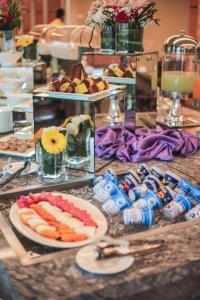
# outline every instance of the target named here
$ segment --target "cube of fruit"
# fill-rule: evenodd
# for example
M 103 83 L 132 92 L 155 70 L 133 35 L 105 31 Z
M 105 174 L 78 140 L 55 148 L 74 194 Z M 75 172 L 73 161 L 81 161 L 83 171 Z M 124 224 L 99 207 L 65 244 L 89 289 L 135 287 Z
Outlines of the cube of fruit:
M 88 93 L 91 94 L 98 92 L 99 92 L 99 89 L 96 84 L 94 84 L 90 86 L 88 90 Z
M 65 82 L 67 83 L 63 83 L 60 87 L 59 89 L 60 91 L 61 92 L 66 92 L 67 91 L 70 84 L 69 82 Z
M 83 83 L 81 84 L 76 87 L 75 88 L 75 93 L 83 94 L 88 92 L 88 90 L 87 86 Z
M 100 81 L 96 84 L 99 90 L 99 91 L 103 91 L 105 89 L 105 85 L 103 81 Z
M 96 77 L 94 80 L 95 83 L 101 82 L 102 80 L 102 78 L 100 77 Z
M 103 80 L 104 86 L 105 86 L 104 90 L 109 89 L 109 83 L 105 80 Z
M 78 85 L 80 85 L 81 84 L 81 80 L 77 78 L 74 78 L 73 81 L 74 82 Z
M 88 77 L 87 79 L 89 82 L 90 86 L 93 85 L 94 81 L 95 80 L 91 77 Z
M 84 83 L 87 87 L 88 89 L 90 85 L 90 83 L 88 79 L 84 79 L 84 81 L 83 79 L 81 83 Z
M 73 93 L 74 91 L 74 89 L 71 85 L 71 83 L 66 91 L 68 93 Z
M 119 77 L 123 77 L 124 73 L 123 71 L 118 68 L 115 68 L 115 70 L 113 70 L 116 76 Z
M 109 69 L 107 68 L 105 69 L 104 70 L 104 75 L 108 76 L 109 74 Z
M 71 82 L 71 80 L 69 76 L 67 75 L 66 75 L 62 78 L 61 83 L 61 84 L 69 82 Z
M 130 67 L 129 67 L 125 70 L 128 71 L 131 75 L 131 77 L 135 78 L 136 76 L 136 72 Z

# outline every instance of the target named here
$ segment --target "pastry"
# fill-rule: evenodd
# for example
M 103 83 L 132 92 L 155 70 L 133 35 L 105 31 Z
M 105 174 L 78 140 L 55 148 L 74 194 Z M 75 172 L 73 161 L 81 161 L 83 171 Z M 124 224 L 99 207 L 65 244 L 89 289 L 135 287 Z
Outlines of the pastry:
M 58 79 L 49 84 L 49 90 L 52 91 L 71 93 L 84 94 L 91 94 L 99 92 L 109 88 L 109 84 L 100 77 L 91 76 L 88 76 L 83 67 L 81 64 L 80 64 L 73 66 L 72 74 L 70 78 L 67 74 L 60 80 Z
M 71 83 L 67 82 L 65 83 L 64 83 L 60 86 L 59 91 L 62 92 L 66 92 L 67 91 L 70 84 Z
M 78 79 L 82 80 L 88 77 L 88 76 L 83 67 L 82 64 L 77 64 L 73 66 L 73 68 L 71 78 L 73 81 L 76 78 L 80 78 Z
M 75 88 L 75 93 L 83 94 L 88 93 L 88 89 L 86 85 L 83 83 L 81 84 L 76 87 Z
M 134 78 L 136 77 L 135 66 L 131 63 L 127 57 L 122 56 L 120 60 L 120 64 L 112 64 L 107 68 L 104 69 L 104 74 L 105 76 L 120 77 Z

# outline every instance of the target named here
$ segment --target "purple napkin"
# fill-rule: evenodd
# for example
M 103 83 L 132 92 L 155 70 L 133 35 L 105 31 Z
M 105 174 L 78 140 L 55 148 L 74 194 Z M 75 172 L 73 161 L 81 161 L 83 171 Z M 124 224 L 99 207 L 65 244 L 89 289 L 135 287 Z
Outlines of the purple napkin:
M 196 152 L 200 145 L 200 140 L 195 135 L 181 131 L 170 129 L 163 129 L 157 125 L 156 129 L 138 128 L 134 133 L 134 128 L 132 124 L 128 124 L 124 125 L 119 125 L 97 129 L 95 135 L 96 139 L 95 144 L 95 151 L 97 156 L 107 159 L 110 158 L 117 158 L 121 161 L 125 162 L 129 161 L 134 162 L 138 162 L 156 159 L 167 161 L 173 160 L 173 155 L 189 156 Z

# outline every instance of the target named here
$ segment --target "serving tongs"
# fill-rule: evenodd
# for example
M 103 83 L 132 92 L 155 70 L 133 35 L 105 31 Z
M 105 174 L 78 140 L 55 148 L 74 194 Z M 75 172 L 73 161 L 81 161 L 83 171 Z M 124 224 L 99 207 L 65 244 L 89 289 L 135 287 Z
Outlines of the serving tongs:
M 107 258 L 120 257 L 128 255 L 135 255 L 133 256 L 145 255 L 149 254 L 159 249 L 163 246 L 164 242 L 163 240 L 151 240 L 141 241 L 143 240 L 123 241 L 124 240 L 117 242 L 117 241 L 113 243 L 112 240 L 110 243 L 107 239 L 103 239 L 98 242 L 96 246 L 96 259 L 99 260 L 105 259 Z
M 3 187 L 13 180 L 13 179 L 18 177 L 22 172 L 26 170 L 28 171 L 29 167 L 30 169 L 31 162 L 29 158 L 28 160 L 26 160 L 23 166 L 12 174 L 8 176 L 2 178 L 2 180 L 0 180 L 0 188 Z

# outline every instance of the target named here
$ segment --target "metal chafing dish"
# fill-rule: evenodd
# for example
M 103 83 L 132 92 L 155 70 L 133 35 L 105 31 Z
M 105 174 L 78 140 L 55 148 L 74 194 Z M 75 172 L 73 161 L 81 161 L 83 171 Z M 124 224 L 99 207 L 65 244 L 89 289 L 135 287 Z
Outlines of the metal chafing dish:
M 193 88 L 194 81 L 196 77 L 196 73 L 194 61 L 194 51 L 197 41 L 193 37 L 186 35 L 184 30 L 181 30 L 179 34 L 168 37 L 164 43 L 163 49 L 162 72 L 161 88 L 162 92 L 162 96 L 169 98 L 173 100 L 171 109 L 169 114 L 159 121 L 161 123 L 170 127 L 175 127 L 194 126 L 198 125 L 196 121 L 183 115 L 181 104 L 181 100 L 187 101 L 192 98 Z

